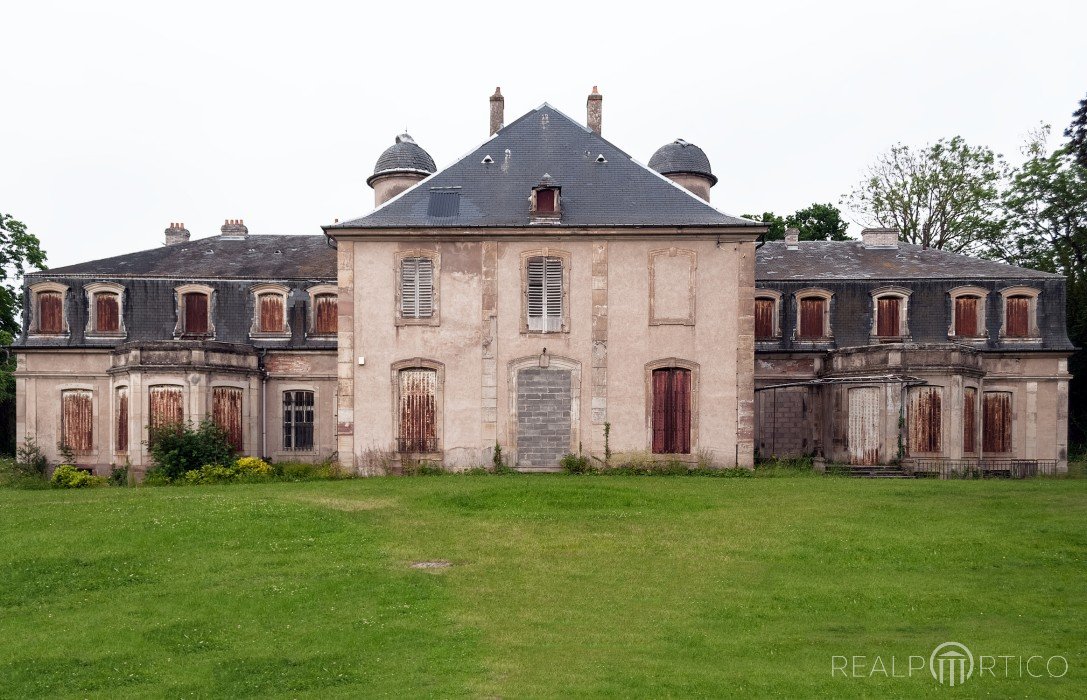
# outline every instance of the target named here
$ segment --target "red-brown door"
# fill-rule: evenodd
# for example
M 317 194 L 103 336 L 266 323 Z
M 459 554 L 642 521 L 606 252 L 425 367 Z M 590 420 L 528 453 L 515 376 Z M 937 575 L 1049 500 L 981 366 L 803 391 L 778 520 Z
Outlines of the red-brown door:
M 1029 337 L 1029 298 L 1022 296 L 1014 296 L 1008 298 L 1006 302 L 1006 312 L 1005 335 L 1009 337 Z
M 654 453 L 663 454 L 690 454 L 691 416 L 691 371 L 683 368 L 664 368 L 653 371 L 653 437 L 652 444 Z
M 185 293 L 184 298 L 185 334 L 206 334 L 208 330 L 208 296 L 203 293 L 196 292 L 194 293 Z

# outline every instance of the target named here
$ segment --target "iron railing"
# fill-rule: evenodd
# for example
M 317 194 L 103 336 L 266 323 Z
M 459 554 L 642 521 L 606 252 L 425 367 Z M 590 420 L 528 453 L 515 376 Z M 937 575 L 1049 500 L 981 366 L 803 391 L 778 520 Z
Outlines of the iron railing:
M 1048 476 L 1057 474 L 1057 460 L 1034 460 L 1003 458 L 986 458 L 982 459 L 923 459 L 905 460 L 902 465 L 907 474 L 921 478 L 964 479 L 995 478 L 1005 478 L 1020 479 L 1038 476 Z

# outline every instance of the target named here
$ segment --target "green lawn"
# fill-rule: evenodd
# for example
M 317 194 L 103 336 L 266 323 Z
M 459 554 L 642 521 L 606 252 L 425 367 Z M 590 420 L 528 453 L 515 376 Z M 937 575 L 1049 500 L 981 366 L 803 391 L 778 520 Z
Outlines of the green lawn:
M 690 477 L 579 477 L 552 476 L 376 478 L 356 481 L 209 487 L 26 491 L 0 490 L 0 696 L 409 696 L 539 697 L 544 696 L 904 696 L 927 694 L 1084 697 L 1087 682 L 1087 480 L 979 481 L 873 481 L 832 478 L 721 479 Z M 1005 677 L 976 676 L 956 690 L 938 686 L 924 670 L 909 678 L 832 678 L 832 655 L 865 655 L 865 675 L 877 656 L 904 674 L 909 655 L 928 655 L 938 642 L 961 641 L 977 655 L 1065 655 L 1070 667 L 1062 679 Z M 441 569 L 410 568 L 419 561 L 450 561 Z

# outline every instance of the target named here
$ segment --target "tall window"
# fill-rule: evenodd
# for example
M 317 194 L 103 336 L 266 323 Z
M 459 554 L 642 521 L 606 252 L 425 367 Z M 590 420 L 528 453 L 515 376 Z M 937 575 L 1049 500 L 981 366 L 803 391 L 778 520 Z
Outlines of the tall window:
M 128 433 L 129 429 L 128 422 L 129 418 L 128 413 L 129 405 L 129 391 L 127 387 L 119 387 L 116 391 L 116 412 L 115 435 L 115 452 L 126 452 L 128 449 Z
M 881 337 L 897 337 L 903 335 L 900 323 L 903 299 L 896 296 L 885 296 L 877 299 L 877 335 Z
M 67 390 L 62 392 L 62 444 L 74 452 L 79 453 L 90 452 L 93 448 L 93 428 L 94 420 L 93 413 L 92 392 L 88 390 Z
M 314 334 L 319 335 L 333 335 L 337 334 L 338 318 L 338 297 L 334 294 L 319 294 L 314 297 L 315 313 L 314 322 Z
M 979 298 L 975 296 L 961 296 L 954 299 L 954 309 L 955 317 L 954 321 L 955 335 L 958 337 L 971 338 L 979 336 Z
M 1025 338 L 1030 336 L 1030 305 L 1033 299 L 1024 295 L 1014 295 L 1006 297 L 1005 322 L 1005 337 L 1018 338 Z
M 689 369 L 672 367 L 653 370 L 652 376 L 653 381 L 652 428 L 652 453 L 662 454 L 691 453 L 691 373 Z
M 283 392 L 283 450 L 303 451 L 312 450 L 314 446 L 314 392 L 301 390 Z
M 225 433 L 230 444 L 239 452 L 244 449 L 243 432 L 243 392 L 241 388 L 227 387 L 214 387 L 212 395 L 213 401 L 213 421 Z
M 804 297 L 799 300 L 798 309 L 799 314 L 798 333 L 800 339 L 811 340 L 823 338 L 827 336 L 825 319 L 827 300 L 819 297 Z
M 403 453 L 432 453 L 437 451 L 437 372 L 433 369 L 416 367 L 399 370 L 399 405 L 398 450 Z
M 984 392 L 983 415 L 983 451 L 987 453 L 1007 453 L 1012 451 L 1012 393 L 998 392 Z
M 771 298 L 755 298 L 755 334 L 756 340 L 772 340 L 776 335 L 776 301 Z
M 563 322 L 563 262 L 561 258 L 546 256 L 537 256 L 527 259 L 527 317 L 528 331 L 557 332 L 562 330 Z
M 187 335 L 207 335 L 209 330 L 209 321 L 208 314 L 209 310 L 208 295 L 202 292 L 189 292 L 182 295 L 184 325 L 183 332 Z
M 405 319 L 428 319 L 434 314 L 434 262 L 428 257 L 409 257 L 401 260 L 400 289 L 400 307 L 401 317 Z
M 940 389 L 936 387 L 916 387 L 910 390 L 907 421 L 909 435 L 908 444 L 910 454 L 929 453 L 940 453 L 942 441 L 942 398 Z
M 173 385 L 162 385 L 149 387 L 150 417 L 150 427 L 154 428 L 181 423 L 184 419 L 182 387 Z
M 58 334 L 63 332 L 63 293 L 55 291 L 45 291 L 37 293 L 37 300 L 38 322 L 37 329 L 39 333 L 48 334 Z
M 964 453 L 976 453 L 977 421 L 977 389 L 970 387 L 964 388 L 963 425 L 963 449 Z

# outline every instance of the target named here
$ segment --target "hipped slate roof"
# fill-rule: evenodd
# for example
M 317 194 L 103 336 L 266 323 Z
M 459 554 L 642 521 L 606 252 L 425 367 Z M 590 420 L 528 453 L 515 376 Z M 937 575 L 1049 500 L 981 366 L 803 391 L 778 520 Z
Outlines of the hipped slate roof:
M 1061 279 L 1058 275 L 900 242 L 898 249 L 878 248 L 867 248 L 859 241 L 830 242 L 824 241 L 800 241 L 797 250 L 787 250 L 784 241 L 768 242 L 758 250 L 756 258 L 756 279 L 767 281 L 812 280 L 905 280 L 925 278 L 930 279 L 1035 279 Z
M 763 224 L 724 214 L 632 158 L 628 154 L 546 103 L 505 127 L 465 157 L 393 199 L 366 216 L 326 227 L 331 234 L 343 228 L 426 228 L 515 227 L 532 225 L 528 200 L 532 189 L 548 174 L 561 191 L 561 223 L 562 227 L 699 226 L 759 227 Z M 447 200 L 457 199 L 458 207 L 431 206 L 432 191 Z M 452 216 L 432 216 L 437 211 L 456 211 Z
M 162 246 L 149 250 L 56 268 L 31 275 L 37 277 L 56 277 L 78 275 L 120 277 L 133 276 L 169 277 L 183 279 L 239 278 L 244 279 L 336 279 L 336 253 L 324 235 L 253 235 L 243 239 L 215 236 L 170 246 Z

